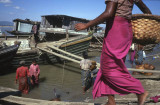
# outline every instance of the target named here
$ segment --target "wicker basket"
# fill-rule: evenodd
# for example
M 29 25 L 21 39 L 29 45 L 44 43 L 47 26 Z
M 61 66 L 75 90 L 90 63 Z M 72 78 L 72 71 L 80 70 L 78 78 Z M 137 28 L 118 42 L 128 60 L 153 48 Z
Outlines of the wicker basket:
M 133 42 L 144 45 L 148 44 L 152 44 L 159 43 L 160 41 L 160 16 L 156 15 L 148 14 L 135 14 L 133 15 L 132 16 L 132 21 L 133 37 Z

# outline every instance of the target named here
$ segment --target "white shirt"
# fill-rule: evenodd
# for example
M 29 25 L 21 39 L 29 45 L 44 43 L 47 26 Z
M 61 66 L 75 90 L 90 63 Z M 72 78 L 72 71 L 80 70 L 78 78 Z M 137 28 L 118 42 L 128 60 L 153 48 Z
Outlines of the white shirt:
M 89 70 L 91 65 L 91 61 L 88 59 L 84 59 L 80 61 L 80 65 L 81 69 L 85 70 Z
M 133 42 L 130 48 L 131 50 L 135 50 L 135 46 Z

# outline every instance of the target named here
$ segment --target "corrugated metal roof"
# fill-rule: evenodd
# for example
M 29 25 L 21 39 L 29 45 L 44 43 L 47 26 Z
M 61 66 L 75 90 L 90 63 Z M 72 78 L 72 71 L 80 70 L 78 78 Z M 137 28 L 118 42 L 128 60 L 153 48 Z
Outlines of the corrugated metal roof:
M 64 17 L 69 18 L 75 19 L 78 20 L 89 21 L 91 21 L 83 18 L 74 17 L 66 15 L 43 15 L 40 17 L 51 17 L 62 18 L 66 18 Z
M 37 21 L 32 21 L 30 19 L 26 19 L 24 20 L 20 19 L 16 18 L 18 19 L 14 19 L 13 22 L 19 21 L 20 22 L 31 24 L 35 24 L 35 23 L 36 22 L 36 24 L 39 24 L 41 23 Z

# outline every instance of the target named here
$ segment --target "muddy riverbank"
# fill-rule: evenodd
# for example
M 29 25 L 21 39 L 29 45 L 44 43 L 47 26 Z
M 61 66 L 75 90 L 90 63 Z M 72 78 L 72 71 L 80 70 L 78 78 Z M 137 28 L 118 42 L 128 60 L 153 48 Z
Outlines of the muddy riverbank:
M 82 95 L 81 78 L 81 71 L 79 66 L 80 65 L 72 62 L 66 62 L 61 64 L 57 63 L 56 63 L 52 65 L 40 65 L 40 71 L 41 69 L 40 78 L 40 82 L 39 87 L 34 87 L 36 88 L 31 89 L 28 95 L 22 95 L 23 97 L 27 97 L 31 98 L 40 99 L 49 100 L 55 97 L 55 92 L 61 96 L 61 100 L 66 101 L 83 101 L 88 97 L 92 98 L 91 95 L 91 89 L 89 93 L 86 93 L 86 95 Z M 15 79 L 15 71 L 14 69 L 11 73 L 3 75 L 0 76 L 0 86 L 9 87 L 9 88 L 18 89 L 18 85 L 14 83 Z M 92 52 L 88 54 L 90 58 L 98 61 L 99 60 L 100 52 L 98 52 L 94 53 Z

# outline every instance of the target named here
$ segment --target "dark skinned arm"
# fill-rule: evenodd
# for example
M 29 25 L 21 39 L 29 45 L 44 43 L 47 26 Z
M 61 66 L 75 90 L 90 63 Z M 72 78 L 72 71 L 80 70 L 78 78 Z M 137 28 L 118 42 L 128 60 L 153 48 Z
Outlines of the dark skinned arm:
M 108 19 L 112 18 L 116 15 L 115 14 L 117 7 L 117 3 L 113 2 L 106 2 L 106 8 L 104 12 L 96 18 L 95 19 L 90 21 L 91 22 L 85 23 L 79 23 L 75 25 L 76 32 L 77 31 L 83 30 L 88 28 L 99 24 L 107 20 Z
M 139 0 L 136 4 L 143 13 L 148 14 L 152 14 L 149 8 L 144 4 L 142 0 Z

